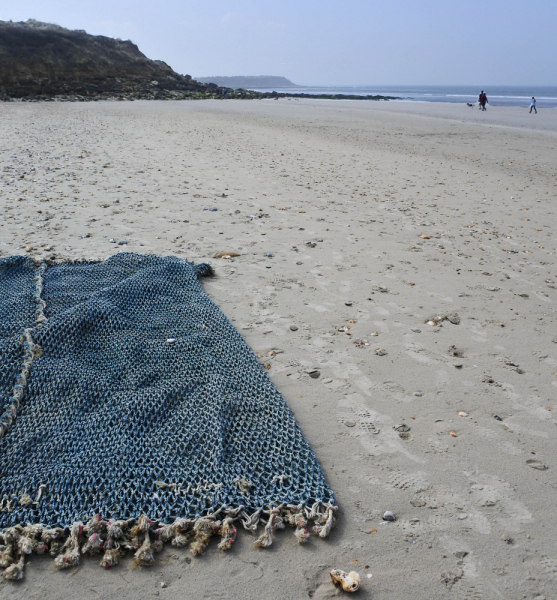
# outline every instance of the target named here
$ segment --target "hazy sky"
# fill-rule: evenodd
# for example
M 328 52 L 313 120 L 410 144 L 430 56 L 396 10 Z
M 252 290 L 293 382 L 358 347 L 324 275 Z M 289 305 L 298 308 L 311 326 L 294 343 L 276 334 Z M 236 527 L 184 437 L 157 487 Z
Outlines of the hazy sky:
M 228 75 L 283 75 L 300 84 L 314 85 L 388 84 L 557 85 L 557 0 L 547 0 L 293 0 L 0 0 L 0 19 L 19 21 L 33 18 L 92 33 L 133 40 L 149 58 L 162 59 L 178 72 L 195 76 Z

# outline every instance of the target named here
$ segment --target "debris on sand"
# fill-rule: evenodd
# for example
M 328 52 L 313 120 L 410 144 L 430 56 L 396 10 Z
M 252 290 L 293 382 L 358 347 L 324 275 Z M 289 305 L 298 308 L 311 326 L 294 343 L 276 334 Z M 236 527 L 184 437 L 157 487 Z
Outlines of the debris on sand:
M 360 577 L 358 573 L 354 571 L 348 573 L 344 571 L 337 569 L 333 569 L 330 573 L 331 578 L 334 585 L 341 588 L 345 591 L 351 593 L 355 592 L 359 589 L 360 585 Z

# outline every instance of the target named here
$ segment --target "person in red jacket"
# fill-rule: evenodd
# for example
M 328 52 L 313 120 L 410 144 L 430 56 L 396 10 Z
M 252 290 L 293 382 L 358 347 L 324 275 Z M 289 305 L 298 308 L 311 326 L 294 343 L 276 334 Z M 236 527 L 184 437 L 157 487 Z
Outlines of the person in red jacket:
M 485 111 L 486 110 L 486 106 L 485 106 L 488 101 L 487 97 L 483 90 L 482 90 L 479 96 L 479 100 L 480 110 L 481 110 Z

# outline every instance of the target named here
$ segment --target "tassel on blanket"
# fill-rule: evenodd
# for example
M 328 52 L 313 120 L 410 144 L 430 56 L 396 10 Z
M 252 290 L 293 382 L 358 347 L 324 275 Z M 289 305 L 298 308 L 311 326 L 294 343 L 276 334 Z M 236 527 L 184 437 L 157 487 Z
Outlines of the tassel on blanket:
M 70 568 L 79 564 L 80 560 L 80 537 L 83 531 L 83 524 L 80 522 L 75 522 L 70 529 L 70 536 L 62 548 L 62 553 L 55 558 L 55 566 L 60 569 Z
M 3 535 L 5 545 L 0 554 L 0 568 L 7 568 L 16 560 L 17 554 L 17 548 L 22 529 L 19 527 L 11 527 L 6 530 Z
M 178 519 L 175 523 L 168 525 L 160 523 L 160 527 L 156 531 L 160 536 L 160 537 L 164 542 L 168 542 L 173 540 L 176 534 L 176 525 L 182 519 Z
M 121 552 L 119 548 L 115 548 L 113 549 L 109 549 L 105 551 L 102 558 L 99 564 L 104 568 L 107 569 L 118 564 L 121 556 Z
M 106 569 L 107 569 L 118 564 L 121 556 L 120 546 L 125 543 L 124 529 L 127 525 L 127 521 L 109 521 L 106 526 L 106 540 L 104 544 L 105 552 L 99 564 Z
M 231 517 L 226 517 L 222 522 L 218 533 L 222 538 L 218 545 L 218 549 L 225 551 L 230 549 L 236 538 L 237 531 L 234 525 L 234 519 Z
M 43 525 L 34 525 L 28 524 L 23 530 L 18 541 L 18 553 L 22 555 L 25 554 L 30 554 L 34 552 L 43 553 L 45 548 L 47 547 L 36 538 L 42 533 Z
M 82 548 L 82 554 L 89 554 L 94 555 L 99 553 L 103 548 L 104 541 L 101 535 L 106 533 L 106 523 L 102 521 L 100 515 L 92 517 L 83 530 L 87 538 L 85 543 Z
M 145 515 L 141 515 L 137 523 L 131 528 L 127 534 L 126 539 L 126 548 L 133 550 L 137 550 L 140 546 L 145 535 L 145 531 L 149 529 L 151 522 Z
M 322 516 L 320 520 L 321 522 L 320 524 L 316 524 L 313 528 L 314 532 L 318 534 L 322 539 L 328 536 L 333 526 L 334 522 L 334 511 L 336 507 L 328 506 L 327 509 L 327 514 Z
M 63 540 L 64 530 L 61 528 L 44 528 L 41 534 L 41 543 L 40 547 L 42 551 L 38 553 L 42 553 L 49 549 L 50 556 L 56 556 L 60 551 L 64 544 Z
M 153 550 L 151 546 L 149 533 L 150 532 L 146 531 L 144 540 L 142 544 L 139 548 L 134 555 L 134 562 L 136 565 L 147 566 L 152 566 L 154 563 L 154 554 Z
M 215 521 L 213 517 L 207 517 L 205 518 L 200 518 L 196 521 L 193 529 L 194 539 L 190 545 L 190 550 L 193 556 L 202 555 L 209 542 L 211 537 L 219 531 L 221 525 L 220 521 Z
M 24 555 L 22 555 L 17 563 L 15 563 L 4 569 L 3 574 L 4 579 L 14 581 L 23 579 L 25 561 L 24 563 Z
M 172 527 L 173 529 L 172 545 L 179 548 L 186 547 L 191 541 L 193 534 L 192 525 L 194 523 L 190 520 L 183 518 L 176 521 Z M 165 535 L 169 535 L 170 531 L 166 530 L 161 535 L 163 540 Z
M 307 518 L 303 511 L 303 504 L 296 506 L 290 505 L 287 513 L 285 517 L 286 520 L 289 525 L 296 528 L 294 534 L 297 539 L 298 543 L 303 544 L 309 539 L 310 535 L 307 525 Z
M 294 534 L 300 544 L 306 543 L 310 536 L 309 531 L 307 527 L 307 521 L 304 514 L 300 512 L 294 516 L 296 529 Z
M 142 535 L 143 537 L 143 542 L 134 555 L 134 564 L 144 566 L 152 566 L 154 562 L 154 554 L 153 549 L 151 546 L 149 530 L 151 522 L 145 515 L 142 515 L 139 520 L 138 524 L 131 530 L 133 543 L 137 543 Z
M 269 519 L 265 527 L 263 534 L 256 540 L 254 544 L 256 548 L 265 548 L 271 546 L 273 542 L 273 532 L 277 529 L 284 529 L 284 521 L 280 515 L 282 507 L 282 505 L 276 508 L 271 509 Z

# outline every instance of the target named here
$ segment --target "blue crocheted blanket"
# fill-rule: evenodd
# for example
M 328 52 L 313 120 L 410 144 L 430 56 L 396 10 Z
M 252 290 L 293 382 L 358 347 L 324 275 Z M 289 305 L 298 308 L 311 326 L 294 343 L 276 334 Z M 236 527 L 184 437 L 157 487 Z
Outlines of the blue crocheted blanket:
M 175 258 L 120 253 L 102 262 L 38 264 L 26 257 L 0 258 L 0 398 L 3 406 L 0 421 L 0 529 L 5 548 L 12 548 L 13 559 L 3 560 L 9 567 L 21 559 L 22 553 L 10 540 L 27 536 L 37 552 L 46 531 L 57 531 L 58 553 L 72 540 L 81 553 L 86 540 L 98 534 L 99 551 L 110 541 L 108 526 L 121 522 L 120 547 L 144 543 L 146 538 L 173 539 L 211 525 L 214 533 L 220 533 L 227 518 L 229 530 L 237 520 L 253 531 L 262 518 L 270 542 L 272 532 L 285 520 L 305 531 L 304 520 L 315 519 L 317 534 L 327 534 L 331 524 L 334 498 L 313 453 L 285 401 L 239 333 L 202 289 L 197 277 L 210 273 L 210 266 Z M 29 524 L 37 527 L 34 531 L 21 530 Z

